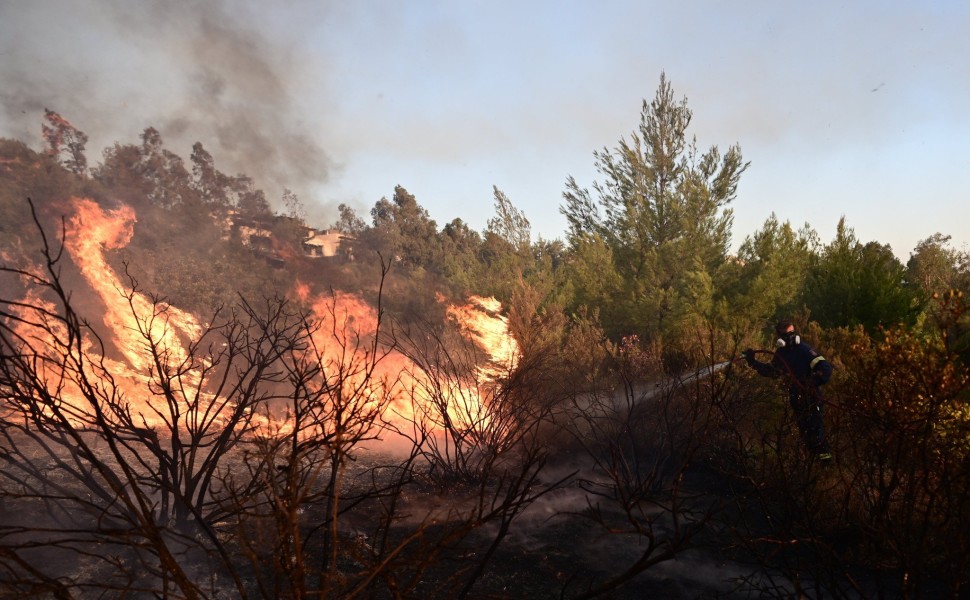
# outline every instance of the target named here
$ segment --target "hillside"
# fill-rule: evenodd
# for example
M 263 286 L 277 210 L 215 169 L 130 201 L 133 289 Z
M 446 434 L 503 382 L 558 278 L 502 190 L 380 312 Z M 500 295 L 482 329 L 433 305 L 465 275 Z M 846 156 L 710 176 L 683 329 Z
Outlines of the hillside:
M 0 597 L 348 598 L 961 597 L 968 591 L 970 524 L 970 316 L 965 303 L 970 261 L 941 235 L 928 237 L 905 267 L 881 243 L 861 243 L 843 221 L 836 239 L 824 247 L 772 217 L 730 257 L 726 250 L 729 202 L 743 167 L 739 151 L 705 162 L 704 172 L 682 165 L 679 183 L 655 198 L 619 198 L 623 185 L 605 186 L 599 199 L 573 185 L 567 194 L 568 242 L 532 240 L 528 221 L 496 187 L 494 220 L 479 234 L 457 218 L 440 228 L 404 187 L 374 203 L 369 224 L 343 204 L 335 223 L 308 225 L 300 216 L 300 199 L 284 193 L 280 215 L 247 175 L 226 176 L 199 143 L 186 164 L 148 127 L 138 144 L 115 144 L 89 169 L 81 131 L 48 112 L 48 151 L 39 154 L 15 139 L 0 143 Z M 746 347 L 768 361 L 777 317 L 784 315 L 835 371 L 830 381 L 760 378 L 738 358 Z M 787 397 L 811 386 L 834 460 L 823 461 L 805 444 L 803 415 Z M 655 219 L 662 205 L 678 218 Z

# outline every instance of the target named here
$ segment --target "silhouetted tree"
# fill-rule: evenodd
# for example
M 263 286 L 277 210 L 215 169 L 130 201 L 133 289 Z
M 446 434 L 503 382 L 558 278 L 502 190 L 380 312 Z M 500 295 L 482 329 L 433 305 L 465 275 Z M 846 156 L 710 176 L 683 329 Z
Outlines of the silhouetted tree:
M 338 207 L 339 218 L 333 227 L 343 233 L 353 236 L 358 236 L 367 226 L 363 219 L 359 217 L 354 209 L 347 204 L 341 203 Z
M 190 158 L 192 165 L 193 186 L 197 189 L 203 202 L 225 208 L 229 204 L 230 178 L 218 170 L 215 166 L 214 160 L 210 153 L 206 151 L 201 142 L 196 142 L 193 146 Z
M 515 207 L 504 193 L 497 188 L 493 186 L 495 216 L 487 221 L 486 233 L 492 233 L 502 239 L 517 251 L 525 251 L 531 244 L 531 226 L 523 212 Z
M 272 217 L 272 212 L 263 190 L 256 188 L 252 179 L 248 176 L 240 174 L 230 179 L 230 187 L 235 197 L 235 204 L 243 218 L 258 221 L 266 221 Z
M 42 125 L 42 133 L 46 143 L 48 155 L 59 161 L 67 170 L 77 175 L 84 175 L 87 170 L 87 159 L 84 153 L 88 136 L 73 126 L 70 122 L 54 111 L 45 108 L 45 120 L 47 124 Z

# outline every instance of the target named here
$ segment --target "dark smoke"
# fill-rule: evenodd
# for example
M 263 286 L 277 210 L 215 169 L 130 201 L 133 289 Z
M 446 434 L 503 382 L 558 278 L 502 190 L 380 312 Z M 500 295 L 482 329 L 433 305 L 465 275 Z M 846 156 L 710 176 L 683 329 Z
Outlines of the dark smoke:
M 316 123 L 305 121 L 307 90 L 315 64 L 297 49 L 303 33 L 288 31 L 271 21 L 272 14 L 256 15 L 251 9 L 260 4 L 244 2 L 128 2 L 124 0 L 35 0 L 31 2 L 3 2 L 0 9 L 0 136 L 23 140 L 38 149 L 44 107 L 55 110 L 91 137 L 87 149 L 89 164 L 97 164 L 102 149 L 115 143 L 137 144 L 139 134 L 148 126 L 159 129 L 166 147 L 187 160 L 193 143 L 200 140 L 216 161 L 216 167 L 230 175 L 244 173 L 252 177 L 272 203 L 279 199 L 285 186 L 296 192 L 305 206 L 313 203 L 309 190 L 328 178 L 332 162 L 314 136 L 321 132 Z

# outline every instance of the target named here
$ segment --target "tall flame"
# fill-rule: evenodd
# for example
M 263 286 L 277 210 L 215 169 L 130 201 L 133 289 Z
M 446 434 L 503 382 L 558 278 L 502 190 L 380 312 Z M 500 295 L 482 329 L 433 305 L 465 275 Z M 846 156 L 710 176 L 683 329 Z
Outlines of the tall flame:
M 514 337 L 509 334 L 508 319 L 500 314 L 501 304 L 497 299 L 471 296 L 467 305 L 449 307 L 448 314 L 457 321 L 464 331 L 468 332 L 475 341 L 489 354 L 492 364 L 482 368 L 483 372 L 490 376 L 506 373 L 515 368 L 519 355 L 518 345 Z
M 141 397 L 153 365 L 147 342 L 150 338 L 170 361 L 179 362 L 188 356 L 187 343 L 202 335 L 203 328 L 194 316 L 173 306 L 159 304 L 124 283 L 105 258 L 105 251 L 123 247 L 130 242 L 136 217 L 132 208 L 104 209 L 92 200 L 75 198 L 71 201 L 74 210 L 65 246 L 82 275 L 104 305 L 104 323 L 110 340 L 123 356 L 123 363 L 104 358 L 119 386 L 140 392 L 130 399 Z M 325 352 L 324 360 L 343 361 L 355 359 L 348 352 L 363 355 L 373 350 L 372 341 L 378 330 L 378 316 L 375 309 L 358 296 L 340 292 L 327 296 L 312 297 L 309 285 L 298 283 L 293 293 L 311 306 L 312 316 L 321 325 L 314 334 L 315 346 Z M 466 306 L 449 306 L 448 313 L 460 326 L 462 331 L 491 356 L 491 366 L 480 368 L 479 375 L 490 380 L 514 367 L 518 356 L 517 345 L 509 333 L 507 320 L 500 314 L 501 306 L 495 299 L 472 297 Z M 391 351 L 383 357 L 373 375 L 375 386 L 391 385 L 397 400 L 391 412 L 407 419 L 416 418 L 411 402 L 428 403 L 433 384 L 425 379 L 429 376 L 399 352 Z M 449 386 L 461 387 L 442 391 L 460 398 L 467 416 L 449 414 L 454 422 L 480 420 L 485 411 L 474 382 L 462 383 L 449 382 Z M 151 425 L 150 411 L 135 408 Z M 39 306 L 40 298 L 30 298 L 29 302 Z M 84 352 L 93 353 L 91 345 L 87 344 Z M 347 381 L 352 386 L 361 382 Z
M 146 334 L 161 344 L 163 350 L 175 361 L 184 359 L 187 354 L 179 336 L 194 339 L 201 335 L 202 329 L 198 321 L 190 314 L 171 306 L 163 306 L 164 312 L 157 315 L 154 304 L 142 294 L 134 292 L 124 285 L 118 276 L 105 260 L 104 250 L 120 248 L 128 244 L 132 236 L 136 213 L 127 205 L 115 210 L 105 210 L 91 200 L 74 198 L 73 203 L 75 213 L 70 221 L 73 233 L 65 241 L 65 245 L 85 279 L 105 304 L 104 322 L 111 331 L 118 346 L 130 365 L 141 372 L 150 367 L 149 356 L 145 350 Z
M 426 410 L 432 413 L 439 409 L 431 408 L 434 394 L 445 394 L 450 396 L 447 406 L 448 417 L 452 423 L 468 426 L 473 422 L 486 422 L 488 407 L 483 406 L 477 381 L 453 381 L 446 377 L 438 378 L 420 368 L 399 352 L 391 350 L 379 361 L 374 373 L 374 383 L 391 385 L 392 413 L 405 420 L 420 418 L 411 402 L 417 403 L 418 412 Z M 493 298 L 484 298 L 472 296 L 468 304 L 448 307 L 447 314 L 457 322 L 461 330 L 490 356 L 490 364 L 478 368 L 479 379 L 494 380 L 515 367 L 518 356 L 518 345 L 509 332 L 507 319 L 500 314 L 501 304 Z M 350 294 L 338 292 L 331 296 L 314 298 L 312 304 L 313 317 L 323 325 L 315 334 L 317 347 L 330 349 L 329 360 L 341 360 L 337 354 L 350 345 L 346 339 L 331 339 L 351 335 L 366 340 L 373 339 L 378 330 L 378 316 L 375 309 L 358 297 Z M 297 287 L 298 296 L 309 297 L 308 287 L 300 283 Z

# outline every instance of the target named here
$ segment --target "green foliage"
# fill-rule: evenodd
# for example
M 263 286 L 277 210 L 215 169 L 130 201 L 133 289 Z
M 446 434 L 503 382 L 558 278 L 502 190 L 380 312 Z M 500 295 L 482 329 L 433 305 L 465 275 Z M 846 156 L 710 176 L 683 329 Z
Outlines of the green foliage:
M 587 191 L 569 177 L 562 210 L 569 224 L 568 246 L 559 241 L 531 240 L 530 222 L 503 192 L 493 186 L 495 213 L 481 236 L 457 217 L 440 230 L 414 196 L 398 185 L 391 199 L 381 198 L 370 212 L 374 225 L 368 226 L 349 206 L 341 205 L 337 228 L 355 238 L 357 263 L 315 270 L 301 258 L 302 229 L 299 200 L 288 191 L 284 196 L 290 218 L 273 215 L 265 196 L 247 175 L 226 176 L 200 142 L 193 145 L 190 173 L 179 157 L 165 149 L 159 131 L 146 127 L 137 145 L 113 145 L 88 179 L 75 176 L 45 155 L 36 155 L 21 144 L 8 144 L 3 184 L 5 218 L 0 226 L 14 231 L 25 215 L 11 212 L 25 194 L 64 198 L 79 191 L 134 204 L 140 218 L 130 247 L 114 257 L 127 257 L 145 285 L 197 308 L 223 301 L 235 286 L 249 293 L 269 285 L 287 288 L 295 277 L 325 285 L 346 285 L 364 291 L 378 252 L 396 266 L 399 290 L 412 312 L 429 303 L 435 289 L 456 298 L 471 294 L 493 295 L 508 304 L 524 286 L 542 294 L 535 310 L 559 307 L 567 314 L 595 314 L 605 335 L 613 341 L 633 332 L 663 348 L 688 347 L 698 331 L 713 327 L 733 331 L 736 338 L 781 316 L 804 310 L 824 326 L 860 323 L 869 330 L 896 322 L 913 323 L 921 303 L 941 286 L 966 287 L 970 270 L 966 254 L 951 249 L 940 233 L 920 243 L 905 270 L 879 243 L 860 244 L 842 222 L 838 239 L 822 249 L 809 226 L 797 231 L 773 215 L 741 245 L 736 261 L 726 256 L 733 216 L 729 207 L 746 166 L 736 145 L 724 153 L 713 147 L 701 152 L 688 132 L 693 114 L 662 73 L 654 99 L 642 103 L 639 127 L 614 148 L 594 152 L 595 166 L 604 179 Z M 234 239 L 224 239 L 231 208 L 273 233 L 273 254 L 287 262 L 283 274 Z M 61 127 L 46 126 L 60 153 L 69 153 L 68 138 L 84 144 L 65 124 Z M 45 165 L 42 170 L 16 167 L 21 160 Z M 159 258 L 163 266 L 142 267 Z
M 612 399 L 620 382 L 630 387 L 661 379 L 665 370 L 681 373 L 696 364 L 737 355 L 737 345 L 758 335 L 766 322 L 793 314 L 805 338 L 816 341 L 837 372 L 828 388 L 830 430 L 840 469 L 825 486 L 817 486 L 818 475 L 794 449 L 786 407 L 772 382 L 748 380 L 729 370 L 691 383 L 702 407 L 720 409 L 726 433 L 710 443 L 715 457 L 729 441 L 739 474 L 771 525 L 772 552 L 758 555 L 773 572 L 790 566 L 795 578 L 805 571 L 802 555 L 781 567 L 773 560 L 792 557 L 779 546 L 809 546 L 821 557 L 814 569 L 854 561 L 875 572 L 903 573 L 898 589 L 929 572 L 955 589 L 965 580 L 970 462 L 970 319 L 963 303 L 970 281 L 970 258 L 940 233 L 922 240 L 904 268 L 885 244 L 860 242 L 841 219 L 835 240 L 823 247 L 808 224 L 798 231 L 772 214 L 740 247 L 736 261 L 726 256 L 732 217 L 729 207 L 746 166 L 738 149 L 700 153 L 686 134 L 692 114 L 663 77 L 653 103 L 644 102 L 639 130 L 615 148 L 593 154 L 604 181 L 585 191 L 570 177 L 563 211 L 570 226 L 568 243 L 531 239 L 530 221 L 495 187 L 495 215 L 481 235 L 457 217 L 439 230 L 427 211 L 401 186 L 371 209 L 372 227 L 342 204 L 336 228 L 358 239 L 357 262 L 310 261 L 299 254 L 304 231 L 298 199 L 287 193 L 288 216 L 274 215 L 263 193 L 247 175 L 225 176 L 199 142 L 193 146 L 191 174 L 151 127 L 136 145 L 113 145 L 89 175 L 74 151 L 83 150 L 83 133 L 51 128 L 54 153 L 36 153 L 20 142 L 0 139 L 0 250 L 3 261 L 14 262 L 27 254 L 17 247 L 31 219 L 23 198 L 32 197 L 54 223 L 71 195 L 88 195 L 101 202 L 119 199 L 136 206 L 138 218 L 130 245 L 108 254 L 115 268 L 128 271 L 143 288 L 199 315 L 242 298 L 292 294 L 298 280 L 316 292 L 329 287 L 348 289 L 375 300 L 383 290 L 383 308 L 402 321 L 446 323 L 444 296 L 495 295 L 508 307 L 509 324 L 522 352 L 518 372 L 509 375 L 536 406 L 547 407 L 600 394 Z M 231 209 L 272 232 L 274 257 L 286 260 L 282 268 L 228 233 Z M 709 401 L 731 385 L 736 411 Z M 396 267 L 384 281 L 375 251 Z
M 558 349 L 565 339 L 568 321 L 562 307 L 549 301 L 552 295 L 549 282 L 544 285 L 521 281 L 514 292 L 509 308 L 509 330 L 518 342 L 520 350 L 525 356 L 534 357 L 541 356 L 551 358 L 558 355 Z
M 561 210 L 569 224 L 569 243 L 578 252 L 591 236 L 599 238 L 611 254 L 613 269 L 624 290 L 619 295 L 628 304 L 615 315 L 605 315 L 606 305 L 596 304 L 605 316 L 617 319 L 605 322 L 607 329 L 620 329 L 636 322 L 640 326 L 633 330 L 657 340 L 677 327 L 677 318 L 689 309 L 677 291 L 695 285 L 684 281 L 685 276 L 697 280 L 699 271 L 710 276 L 725 261 L 733 213 L 726 207 L 735 197 L 740 177 L 748 165 L 742 159 L 740 149 L 734 145 L 722 156 L 716 146 L 704 153 L 698 151 L 695 141 L 687 138 L 687 129 L 692 118 L 686 99 L 676 102 L 672 88 L 663 74 L 654 100 L 642 106 L 640 128 L 611 151 L 606 149 L 594 153 L 596 167 L 606 181 L 594 183 L 595 198 L 572 178 L 568 178 L 565 205 Z M 576 306 L 592 296 L 612 296 L 614 292 L 606 289 L 577 298 Z
M 381 252 L 384 256 L 401 262 L 406 268 L 425 267 L 436 264 L 441 251 L 438 242 L 436 222 L 430 218 L 426 209 L 418 204 L 416 198 L 401 186 L 396 186 L 392 200 L 380 199 L 371 210 L 373 227 L 364 238 L 372 248 Z
M 936 323 L 946 319 L 947 315 L 938 313 L 943 303 L 930 301 L 954 293 L 970 293 L 970 252 L 956 250 L 949 245 L 951 237 L 937 233 L 919 242 L 907 263 L 907 282 L 918 290 L 920 300 L 924 302 L 924 310 L 920 317 L 925 326 L 933 327 Z M 969 331 L 970 327 L 963 326 L 963 332 Z M 966 316 L 963 321 L 970 321 Z
M 439 271 L 453 289 L 462 294 L 469 294 L 478 289 L 484 267 L 481 258 L 481 251 L 482 241 L 480 235 L 458 217 L 443 227 L 440 238 L 442 246 L 442 261 Z
M 510 301 L 520 286 L 525 285 L 545 290 L 546 297 L 543 302 L 552 301 L 552 296 L 560 296 L 562 285 L 560 269 L 566 262 L 565 249 L 560 241 L 550 242 L 540 239 L 533 243 L 531 239 L 531 226 L 524 213 L 515 207 L 507 196 L 497 188 L 493 188 L 495 216 L 489 220 L 477 255 L 481 263 L 480 292 L 493 296 L 506 303 Z
M 614 327 L 628 315 L 623 308 L 625 293 L 621 274 L 617 271 L 612 249 L 605 240 L 598 235 L 592 234 L 572 240 L 572 250 L 565 268 L 566 273 L 565 278 L 572 305 L 578 307 L 595 307 L 604 314 L 607 331 L 612 334 L 621 327 Z
M 270 223 L 269 228 L 273 236 L 276 251 L 286 259 L 292 260 L 298 258 L 302 252 L 302 244 L 306 237 L 307 226 L 302 219 L 290 216 L 276 215 Z
M 816 251 L 817 239 L 815 232 L 806 227 L 797 233 L 788 222 L 780 223 L 773 212 L 761 229 L 745 239 L 738 251 L 739 268 L 736 273 L 735 285 L 730 291 L 733 310 L 754 322 L 774 321 L 781 316 L 792 314 L 800 305 L 813 257 Z
M 698 327 L 714 318 L 716 302 L 716 292 L 713 278 L 699 261 L 695 259 L 694 269 L 685 266 L 685 272 L 680 278 L 674 291 L 669 330 L 673 341 L 693 338 L 692 334 Z
M 839 222 L 835 239 L 825 247 L 810 271 L 804 304 L 810 309 L 812 318 L 825 327 L 863 325 L 870 333 L 881 327 L 914 323 L 920 310 L 919 291 L 908 284 L 905 269 L 892 252 L 891 247 L 872 242 L 863 245 L 855 237 L 853 230 L 847 227 L 844 218 Z
M 970 290 L 970 254 L 966 251 L 958 251 L 950 246 L 951 236 L 936 233 L 918 243 L 907 264 L 907 281 L 919 288 L 927 298 L 951 289 Z
M 615 358 L 618 373 L 627 382 L 657 381 L 661 379 L 664 373 L 660 349 L 654 345 L 653 347 L 645 346 L 637 335 L 623 337 L 615 349 L 616 353 Z
M 502 239 L 517 252 L 527 252 L 531 243 L 531 226 L 523 212 L 516 208 L 505 194 L 496 187 L 493 187 L 496 216 L 487 220 L 486 235 L 492 234 Z

